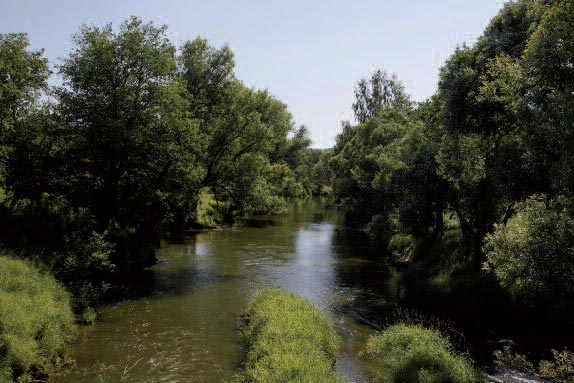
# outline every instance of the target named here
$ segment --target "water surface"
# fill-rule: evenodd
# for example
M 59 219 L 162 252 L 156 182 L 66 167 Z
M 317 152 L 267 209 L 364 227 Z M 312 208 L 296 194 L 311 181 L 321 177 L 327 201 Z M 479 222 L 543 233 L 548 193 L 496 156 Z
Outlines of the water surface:
M 383 317 L 372 313 L 393 311 L 394 305 L 383 298 L 393 293 L 381 288 L 389 278 L 390 271 L 381 260 L 381 256 L 371 252 L 362 234 L 343 229 L 343 212 L 314 200 L 294 204 L 286 215 L 278 217 L 262 217 L 249 219 L 229 229 L 196 233 L 180 244 L 164 244 L 159 253 L 159 264 L 141 275 L 131 287 L 122 291 L 125 299 L 99 309 L 99 323 L 83 328 L 72 352 L 76 365 L 50 381 L 72 383 L 89 382 L 227 382 L 240 370 L 245 350 L 236 329 L 236 320 L 254 292 L 265 287 L 274 286 L 307 298 L 312 304 L 324 310 L 332 320 L 342 340 L 341 350 L 337 360 L 337 369 L 352 382 L 365 383 L 364 363 L 359 356 L 367 336 L 381 325 L 375 319 Z

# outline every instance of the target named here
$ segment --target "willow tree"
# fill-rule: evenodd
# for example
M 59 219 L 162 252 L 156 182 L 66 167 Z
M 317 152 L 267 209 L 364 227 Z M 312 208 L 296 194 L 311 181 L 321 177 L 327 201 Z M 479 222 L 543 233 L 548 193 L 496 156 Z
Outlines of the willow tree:
M 195 144 L 198 132 L 196 124 L 186 118 L 188 103 L 182 96 L 184 88 L 176 79 L 176 50 L 165 35 L 166 26 L 158 27 L 133 17 L 121 25 L 116 33 L 110 24 L 102 28 L 85 25 L 74 38 L 75 47 L 59 68 L 65 85 L 58 89 L 59 111 L 63 121 L 62 134 L 66 139 L 65 155 L 69 165 L 67 195 L 74 204 L 88 207 L 96 218 L 98 231 L 107 231 L 107 238 L 116 244 L 114 262 L 124 267 L 140 267 L 154 263 L 154 248 L 158 243 L 161 226 L 173 203 L 174 196 L 184 187 L 197 190 L 202 171 L 195 164 L 193 150 L 188 149 Z

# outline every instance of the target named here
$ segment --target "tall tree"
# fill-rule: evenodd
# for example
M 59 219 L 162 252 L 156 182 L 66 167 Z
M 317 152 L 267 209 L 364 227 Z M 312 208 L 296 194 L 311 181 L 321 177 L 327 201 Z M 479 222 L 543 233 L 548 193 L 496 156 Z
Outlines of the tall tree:
M 42 57 L 43 51 L 30 51 L 28 37 L 24 34 L 0 34 L 0 181 L 3 185 L 5 174 L 5 164 L 11 152 L 13 141 L 26 123 L 25 121 L 32 112 L 32 106 L 37 103 L 40 93 L 48 87 L 46 82 L 50 72 L 47 63 L 47 59 Z
M 187 101 L 181 96 L 185 89 L 175 80 L 176 64 L 175 49 L 165 35 L 165 26 L 159 27 L 132 17 L 121 25 L 116 33 L 110 24 L 102 28 L 84 26 L 74 38 L 75 47 L 59 68 L 66 84 L 57 90 L 64 127 L 62 133 L 67 140 L 66 157 L 70 164 L 67 196 L 73 203 L 87 207 L 94 213 L 100 231 L 107 230 L 109 239 L 116 244 L 115 263 L 128 267 L 147 266 L 154 261 L 154 247 L 159 239 L 160 226 L 169 210 L 171 199 L 170 189 L 177 183 L 192 189 L 200 175 L 194 164 L 193 150 L 189 150 L 197 133 L 197 126 L 186 117 Z
M 385 71 L 378 70 L 373 72 L 370 78 L 364 78 L 359 81 L 355 89 L 355 101 L 352 106 L 356 118 L 359 123 L 363 123 L 380 113 L 386 109 L 395 109 L 403 111 L 407 111 L 411 108 L 412 104 L 408 96 L 405 91 L 404 87 L 395 74 L 389 76 Z

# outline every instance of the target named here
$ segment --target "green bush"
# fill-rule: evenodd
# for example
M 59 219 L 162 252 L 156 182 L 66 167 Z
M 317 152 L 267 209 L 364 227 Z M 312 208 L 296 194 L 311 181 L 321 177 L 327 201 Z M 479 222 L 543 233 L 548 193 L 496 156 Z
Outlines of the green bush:
M 40 201 L 20 201 L 12 206 L 0 205 L 0 242 L 17 252 L 19 256 L 28 258 L 49 271 L 58 280 L 63 283 L 72 296 L 72 305 L 75 313 L 79 314 L 101 299 L 108 286 L 108 281 L 115 267 L 111 259 L 114 247 L 108 240 L 106 233 L 97 233 L 95 219 L 88 209 L 72 207 L 64 198 L 45 194 Z
M 574 284 L 572 280 L 574 273 L 574 215 L 572 207 L 562 197 L 549 202 L 541 197 L 532 197 L 519 206 L 517 213 L 505 226 L 497 226 L 494 232 L 487 236 L 484 247 L 487 258 L 485 268 L 494 272 L 501 284 L 519 299 L 533 305 L 537 303 L 551 303 L 566 310 L 574 301 Z
M 40 272 L 25 261 L 14 259 L 4 255 L 0 256 L 0 382 L 4 383 L 13 381 L 28 382 L 35 378 L 44 376 L 48 367 L 60 359 L 74 327 L 74 319 L 71 308 L 69 295 L 63 287 L 51 276 Z
M 396 261 L 400 259 L 407 261 L 412 260 L 417 244 L 415 239 L 412 235 L 406 234 L 397 234 L 392 236 L 389 242 L 388 246 L 388 250 L 392 260 Z
M 409 325 L 400 323 L 390 327 L 381 334 L 370 338 L 367 344 L 366 354 L 371 360 L 373 382 L 378 383 L 464 383 L 479 382 L 478 376 L 468 359 L 455 353 L 448 339 L 436 330 L 428 329 L 418 325 Z
M 282 383 L 289 382 L 312 383 L 331 383 L 339 381 L 334 369 L 338 340 L 331 323 L 322 312 L 303 299 L 275 289 L 265 289 L 255 295 L 246 312 L 246 327 L 242 330 L 249 347 L 244 372 L 240 377 L 240 382 L 261 383 Z
M 203 227 L 210 228 L 214 228 L 223 221 L 223 216 L 221 206 L 219 206 L 220 202 L 216 201 L 213 194 L 209 190 L 208 188 L 204 188 L 200 192 L 197 205 L 197 216 L 196 220 L 199 225 Z M 227 208 L 228 203 L 223 203 L 225 208 Z

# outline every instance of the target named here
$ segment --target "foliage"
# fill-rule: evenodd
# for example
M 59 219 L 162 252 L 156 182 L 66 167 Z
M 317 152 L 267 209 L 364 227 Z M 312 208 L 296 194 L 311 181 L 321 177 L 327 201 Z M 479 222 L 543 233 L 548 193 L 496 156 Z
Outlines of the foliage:
M 269 288 L 258 292 L 253 298 L 245 314 L 246 327 L 242 330 L 249 348 L 245 365 L 245 371 L 240 377 L 241 382 L 323 382 L 327 383 L 337 382 L 338 378 L 333 369 L 338 340 L 330 322 L 321 311 L 313 307 L 305 300 L 288 293 Z
M 570 383 L 574 382 L 574 353 L 566 349 L 560 352 L 552 349 L 553 358 L 554 360 L 550 361 L 544 360 L 540 362 L 539 369 L 540 374 L 547 379 L 551 380 L 558 383 Z
M 359 123 L 364 123 L 369 119 L 378 115 L 382 110 L 389 109 L 401 110 L 403 113 L 410 109 L 412 103 L 405 91 L 404 87 L 395 74 L 389 76 L 385 71 L 378 70 L 372 73 L 369 79 L 361 79 L 358 83 L 355 89 L 355 101 L 352 106 L 356 118 Z
M 540 174 L 537 180 L 548 189 L 543 191 L 554 194 L 561 194 L 571 197 L 574 189 L 574 154 L 572 150 L 574 146 L 574 95 L 572 91 L 574 84 L 574 76 L 572 66 L 574 59 L 574 4 L 570 0 L 556 1 L 543 16 L 539 26 L 530 39 L 524 54 L 528 91 L 524 98 L 528 106 L 529 118 L 527 128 L 527 142 L 529 164 Z
M 389 327 L 379 335 L 371 337 L 368 341 L 366 348 L 366 355 L 373 361 L 373 382 L 403 382 L 407 383 L 420 382 L 457 382 L 466 383 L 479 381 L 478 375 L 467 358 L 454 352 L 453 348 L 448 339 L 435 330 L 424 328 L 418 325 L 409 325 L 400 323 Z
M 307 150 L 310 142 L 306 128 L 295 129 L 286 106 L 264 90 L 248 89 L 235 76 L 233 54 L 227 46 L 216 48 L 200 38 L 185 43 L 179 54 L 166 36 L 166 28 L 131 17 L 116 28 L 109 24 L 102 27 L 85 25 L 73 37 L 73 49 L 57 68 L 63 80 L 63 86 L 47 88 L 48 66 L 40 51 L 29 51 L 26 35 L 0 35 L 1 75 L 8 80 L 1 83 L 2 131 L 0 135 L 3 227 L 2 240 L 22 253 L 41 259 L 74 294 L 74 306 L 79 312 L 101 297 L 111 270 L 119 272 L 143 268 L 155 263 L 155 253 L 163 234 L 181 235 L 186 228 L 197 225 L 213 226 L 247 213 L 277 213 L 283 211 L 289 200 L 316 192 L 317 187 L 308 173 L 316 162 Z M 51 96 L 41 106 L 39 96 L 45 89 Z M 39 227 L 44 222 L 50 222 L 50 229 L 44 233 Z
M 73 329 L 73 317 L 68 293 L 54 278 L 37 270 L 28 262 L 11 258 L 4 253 L 0 258 L 0 328 L 0 381 L 4 383 L 13 381 L 30 382 L 34 379 L 43 378 L 51 365 L 61 360 L 67 342 Z
M 527 359 L 525 355 L 514 353 L 509 346 L 505 346 L 502 350 L 497 350 L 494 354 L 497 364 L 526 374 L 535 374 L 556 383 L 570 383 L 574 382 L 574 354 L 567 349 L 560 351 L 552 350 L 553 360 L 541 360 L 537 370 L 531 361 Z
M 527 356 L 512 352 L 511 348 L 507 345 L 508 346 L 504 346 L 502 350 L 495 350 L 494 355 L 496 364 L 502 366 L 512 369 L 512 370 L 528 374 L 533 374 L 535 371 L 534 364 L 525 357 Z
M 200 192 L 199 199 L 197 205 L 197 217 L 196 219 L 197 223 L 203 227 L 209 228 L 213 228 L 217 227 L 217 223 L 223 221 L 219 201 L 215 200 L 214 195 L 210 193 L 208 189 L 206 188 Z
M 572 212 L 562 199 L 547 201 L 539 197 L 534 197 L 521 204 L 516 215 L 506 226 L 497 226 L 496 230 L 486 238 L 485 248 L 487 255 L 485 266 L 488 270 L 493 270 L 502 285 L 512 291 L 518 298 L 530 303 L 545 301 L 551 301 L 564 308 L 572 304 L 574 297 L 574 285 L 571 278 L 574 273 L 574 255 L 572 251 L 574 243 L 574 224 Z
M 37 97 L 42 90 L 46 88 L 46 81 L 49 75 L 49 71 L 46 59 L 42 57 L 42 51 L 30 51 L 28 37 L 24 34 L 0 34 L 0 76 L 1 80 L 0 85 L 0 136 L 2 147 L 6 144 L 7 137 L 18 129 L 18 123 L 28 112 L 30 108 L 36 101 Z
M 75 312 L 79 313 L 100 300 L 108 285 L 106 281 L 115 268 L 110 259 L 112 245 L 104 240 L 104 235 L 95 232 L 95 223 L 93 217 L 87 209 L 83 208 L 76 209 L 71 207 L 64 198 L 45 197 L 35 203 L 27 200 L 20 201 L 8 210 L 1 210 L 0 226 L 5 244 L 18 250 L 21 254 L 33 259 L 47 269 L 66 286 L 73 296 L 72 305 Z M 39 227 L 43 229 L 34 231 L 29 229 Z
M 159 228 L 169 210 L 171 186 L 180 185 L 193 188 L 199 181 L 192 154 L 185 148 L 196 138 L 196 126 L 183 118 L 186 101 L 179 96 L 183 90 L 174 79 L 176 66 L 175 49 L 165 36 L 165 27 L 158 28 L 132 17 L 121 25 L 119 32 L 115 33 L 110 25 L 103 28 L 85 26 L 74 38 L 75 49 L 59 68 L 66 85 L 58 89 L 59 111 L 63 119 L 61 131 L 67 143 L 63 153 L 69 170 L 65 194 L 75 206 L 89 207 L 96 220 L 97 230 L 101 232 L 107 231 L 107 239 L 116 244 L 113 260 L 121 268 L 148 266 L 154 262 L 154 247 L 159 241 Z

